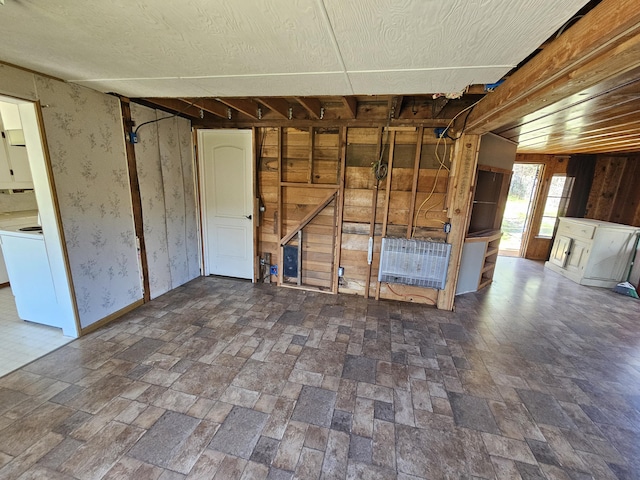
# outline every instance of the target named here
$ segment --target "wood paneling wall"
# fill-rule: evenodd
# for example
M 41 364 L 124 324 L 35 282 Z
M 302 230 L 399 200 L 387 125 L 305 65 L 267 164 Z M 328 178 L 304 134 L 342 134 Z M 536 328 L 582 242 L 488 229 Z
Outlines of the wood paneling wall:
M 377 285 L 381 238 L 385 229 L 387 236 L 423 239 L 442 240 L 447 238 L 442 227 L 447 221 L 446 202 L 452 140 L 441 141 L 438 145 L 432 128 L 402 128 L 386 130 L 381 127 L 346 127 L 346 145 L 342 149 L 341 128 L 258 128 L 256 134 L 258 144 L 258 195 L 264 210 L 261 214 L 258 236 L 258 251 L 260 256 L 270 252 L 272 265 L 279 263 L 280 239 L 295 231 L 303 220 L 333 192 L 335 196 L 302 230 L 302 286 L 324 290 L 372 296 L 376 293 L 385 298 L 436 304 L 437 290 L 396 285 Z M 377 182 L 371 165 L 380 159 L 392 166 L 385 177 Z M 334 258 L 338 258 L 345 272 L 336 289 L 334 272 Z M 372 231 L 374 239 L 374 252 L 372 264 L 367 263 L 368 240 Z M 296 286 L 296 279 L 280 278 L 282 284 Z M 342 191 L 344 203 L 340 219 L 340 195 Z M 294 235 L 288 244 L 296 246 L 298 236 Z M 345 172 L 340 171 L 344 153 Z M 271 281 L 279 281 L 273 275 Z
M 613 156 L 599 155 L 596 161 L 596 167 L 588 202 L 585 217 L 600 220 L 636 226 L 640 226 L 640 153 L 629 156 Z

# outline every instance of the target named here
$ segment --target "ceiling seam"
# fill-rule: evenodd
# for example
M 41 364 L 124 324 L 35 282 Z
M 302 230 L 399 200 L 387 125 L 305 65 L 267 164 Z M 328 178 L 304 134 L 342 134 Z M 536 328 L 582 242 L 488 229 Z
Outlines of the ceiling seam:
M 354 94 L 354 90 L 341 51 L 331 22 L 323 0 L 317 0 L 317 3 L 321 11 L 328 32 L 332 42 L 334 49 L 341 67 L 345 76 L 351 94 Z

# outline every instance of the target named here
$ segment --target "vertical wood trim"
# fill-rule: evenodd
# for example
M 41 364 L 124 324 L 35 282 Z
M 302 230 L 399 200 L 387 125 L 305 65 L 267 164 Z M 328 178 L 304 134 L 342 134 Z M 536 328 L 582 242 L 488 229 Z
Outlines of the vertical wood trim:
M 377 210 L 377 203 L 379 188 L 379 182 L 376 178 L 375 188 L 372 191 L 372 212 L 369 231 L 369 238 L 375 238 L 375 221 Z M 383 127 L 378 127 L 377 148 L 375 161 L 378 161 L 381 157 L 382 147 Z M 372 264 L 368 265 L 365 285 L 364 298 L 369 298 Z
M 308 174 L 307 183 L 313 183 L 313 156 L 315 139 L 314 138 L 314 127 L 309 127 L 309 161 Z
M 459 269 L 463 246 L 469 222 L 472 203 L 472 194 L 474 187 L 480 140 L 480 136 L 464 134 L 456 141 L 453 161 L 456 167 L 455 174 L 452 178 L 452 190 L 450 210 L 449 214 L 452 226 L 451 231 L 448 235 L 448 241 L 452 246 L 445 288 L 438 291 L 437 308 L 445 310 L 453 310 L 455 293 L 459 273 Z
M 283 131 L 282 127 L 278 127 L 277 131 L 278 141 L 278 160 L 277 164 L 278 180 L 277 200 L 278 204 L 277 209 L 277 238 L 281 240 L 282 236 L 283 201 L 282 194 L 282 163 Z M 277 264 L 278 266 L 277 285 L 282 285 L 283 279 L 283 257 L 284 249 L 282 245 L 279 245 L 278 260 Z
M 297 283 L 298 287 L 302 285 L 302 250 L 303 246 L 302 244 L 303 240 L 303 236 L 302 229 L 299 229 L 297 235 L 298 245 L 297 256 L 298 268 Z
M 414 165 L 414 174 L 412 184 L 412 190 L 408 215 L 408 224 L 406 238 L 409 239 L 412 237 L 412 233 L 415 217 L 415 211 L 417 191 L 418 184 L 421 155 L 423 141 L 424 127 L 420 125 L 418 132 Z
M 253 237 L 253 283 L 257 282 L 260 276 L 260 270 L 259 259 L 260 255 L 259 250 L 259 209 L 257 195 L 258 172 L 260 163 L 260 153 L 258 143 L 258 127 L 252 127 L 252 134 L 253 157 L 252 162 L 252 187 L 253 211 L 252 215 Z
M 335 229 L 334 242 L 334 262 L 332 272 L 332 293 L 338 293 L 338 270 L 341 260 L 342 226 L 343 220 L 345 191 L 346 169 L 347 128 L 348 127 L 341 127 L 340 142 L 340 176 L 337 202 L 334 211 L 337 211 L 336 220 L 334 223 Z
M 203 199 L 201 181 L 203 175 L 200 168 L 201 164 L 199 156 L 199 132 L 197 128 L 193 128 L 192 134 L 194 167 L 195 193 L 196 197 L 197 219 L 197 226 L 199 234 L 198 241 L 200 256 L 200 274 L 203 275 L 205 271 L 204 264 L 205 259 L 204 244 L 204 234 L 203 203 Z
M 390 197 L 392 180 L 393 163 L 394 155 L 396 132 L 392 130 L 389 143 L 389 153 L 387 177 L 387 182 L 385 196 L 385 203 L 381 237 L 384 238 L 386 235 L 388 221 Z M 380 295 L 381 283 L 377 281 L 375 299 L 379 301 Z
M 148 265 L 144 235 L 144 226 L 142 208 L 142 203 L 137 168 L 134 144 L 126 140 L 127 133 L 131 131 L 132 123 L 129 100 L 120 99 L 125 140 L 129 181 L 132 203 L 134 226 L 135 234 L 138 239 L 140 247 L 140 260 L 142 272 L 144 293 L 143 298 L 145 303 L 150 301 L 150 290 Z

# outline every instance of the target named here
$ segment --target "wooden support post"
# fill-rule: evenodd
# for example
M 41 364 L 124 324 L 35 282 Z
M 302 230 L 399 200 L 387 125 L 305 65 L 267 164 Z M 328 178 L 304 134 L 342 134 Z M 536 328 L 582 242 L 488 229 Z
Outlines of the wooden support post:
M 389 208 L 391 188 L 393 164 L 395 141 L 396 132 L 392 131 L 390 135 L 389 148 L 389 155 L 387 175 L 387 182 L 385 196 L 385 207 L 383 219 L 381 238 L 385 238 L 386 234 L 388 222 Z M 375 299 L 379 301 L 380 295 L 381 283 L 377 281 Z
M 148 265 L 144 235 L 144 225 L 142 207 L 142 203 L 138 177 L 135 150 L 134 144 L 126 140 L 126 150 L 130 189 L 132 200 L 132 204 L 135 234 L 139 243 L 139 253 L 142 272 L 143 288 L 143 296 L 144 302 L 150 302 L 150 290 Z M 132 130 L 133 123 L 131 116 L 130 104 L 128 99 L 120 98 L 125 136 Z
M 451 194 L 451 200 L 449 214 L 452 228 L 448 236 L 448 241 L 452 246 L 445 288 L 438 292 L 437 307 L 444 310 L 453 310 L 455 293 L 463 247 L 469 223 L 472 200 L 480 141 L 480 136 L 464 134 L 456 141 L 454 149 L 452 174 L 449 180 L 449 190 Z
M 417 136 L 416 150 L 414 164 L 414 174 L 412 184 L 412 190 L 408 215 L 408 224 L 406 238 L 409 239 L 412 237 L 412 233 L 415 217 L 415 211 L 417 191 L 419 176 L 420 164 L 424 131 L 424 127 L 420 126 L 418 130 Z
M 302 247 L 303 236 L 302 229 L 300 229 L 297 236 L 298 238 L 297 261 L 297 285 L 300 286 L 302 285 L 302 251 L 303 245 Z
M 338 293 L 339 282 L 338 275 L 338 270 L 340 266 L 341 259 L 342 237 L 342 229 L 344 205 L 346 170 L 347 127 L 342 126 L 340 134 L 340 165 L 338 193 L 335 208 L 336 212 L 334 226 L 335 230 L 334 241 L 334 262 L 332 272 L 332 293 Z
M 309 160 L 308 179 L 307 183 L 313 183 L 313 163 L 314 141 L 314 127 L 309 127 Z
M 375 222 L 377 210 L 377 203 L 379 187 L 379 182 L 377 179 L 372 194 L 372 211 L 369 232 L 369 238 L 374 238 L 375 234 Z M 375 161 L 379 161 L 381 157 L 383 145 L 382 146 L 383 127 L 378 127 L 377 147 Z M 365 284 L 364 298 L 369 298 L 369 294 L 371 277 L 371 265 L 368 265 Z
M 277 237 L 278 239 L 282 238 L 283 210 L 283 199 L 281 181 L 282 183 L 282 164 L 283 142 L 283 131 L 282 127 L 278 127 L 277 131 L 278 143 L 278 152 L 277 173 L 278 177 L 277 200 Z M 282 285 L 283 279 L 283 260 L 284 248 L 282 244 L 279 244 L 278 249 L 278 266 L 277 285 Z

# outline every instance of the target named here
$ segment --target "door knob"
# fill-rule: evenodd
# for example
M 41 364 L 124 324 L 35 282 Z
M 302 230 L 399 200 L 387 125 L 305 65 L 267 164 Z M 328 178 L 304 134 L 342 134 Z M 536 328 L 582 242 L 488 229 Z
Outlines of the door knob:
M 248 215 L 244 217 L 248 219 L 251 220 L 252 219 L 252 215 Z

